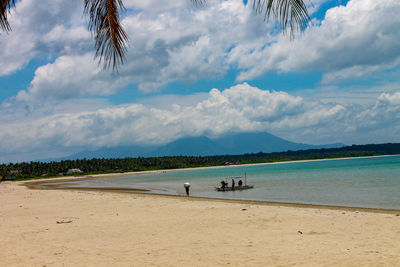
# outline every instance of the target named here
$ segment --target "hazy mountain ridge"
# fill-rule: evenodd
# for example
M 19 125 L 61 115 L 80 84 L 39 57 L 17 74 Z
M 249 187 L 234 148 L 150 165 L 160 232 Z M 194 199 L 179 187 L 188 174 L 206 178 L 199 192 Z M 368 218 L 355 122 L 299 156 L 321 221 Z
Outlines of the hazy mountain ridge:
M 62 159 L 79 159 L 84 158 L 88 159 L 95 158 L 114 158 L 137 157 L 172 156 L 200 156 L 223 155 L 233 155 L 249 153 L 257 153 L 262 152 L 266 153 L 275 152 L 281 152 L 291 150 L 299 150 L 325 148 L 341 147 L 345 145 L 341 143 L 322 145 L 312 145 L 297 143 L 286 140 L 265 132 L 259 132 L 257 133 L 240 133 L 227 135 L 219 138 L 213 139 L 204 136 L 196 137 L 187 137 L 176 140 L 165 145 L 157 146 L 128 146 L 109 148 L 102 148 L 91 151 L 83 151 L 64 158 Z

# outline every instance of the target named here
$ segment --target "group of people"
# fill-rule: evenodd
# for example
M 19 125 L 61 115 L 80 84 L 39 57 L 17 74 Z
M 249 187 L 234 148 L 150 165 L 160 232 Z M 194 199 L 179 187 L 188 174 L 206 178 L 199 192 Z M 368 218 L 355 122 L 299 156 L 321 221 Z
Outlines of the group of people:
M 221 188 L 224 189 L 228 187 L 228 183 L 222 180 L 221 183 Z M 238 185 L 239 187 L 243 185 L 243 183 L 241 179 L 238 181 Z M 235 188 L 235 181 L 236 180 L 232 179 L 232 188 Z
M 186 193 L 186 195 L 189 196 L 190 183 L 186 182 L 185 184 L 184 182 L 184 186 Z M 228 188 L 228 183 L 223 180 L 221 182 L 221 187 L 224 191 L 225 188 Z M 242 180 L 240 179 L 239 178 L 238 185 L 240 188 L 243 184 Z M 236 180 L 232 179 L 232 188 L 235 188 L 235 181 Z

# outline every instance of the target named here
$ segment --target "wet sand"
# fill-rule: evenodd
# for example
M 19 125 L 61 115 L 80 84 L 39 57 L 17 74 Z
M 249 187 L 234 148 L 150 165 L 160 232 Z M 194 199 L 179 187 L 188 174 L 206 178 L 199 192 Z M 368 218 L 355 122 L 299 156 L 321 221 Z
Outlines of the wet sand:
M 70 182 L 94 179 L 99 179 L 99 177 L 76 176 L 78 177 L 44 179 L 34 180 L 23 183 L 28 188 L 36 190 L 45 190 L 50 189 L 55 190 L 90 191 L 107 192 L 130 193 L 151 193 L 159 196 L 166 197 L 177 198 L 186 197 L 186 195 L 178 195 L 164 194 L 157 192 L 153 192 L 149 189 L 136 188 L 102 187 L 74 187 L 75 184 Z M 227 203 L 238 203 L 259 205 L 274 206 L 297 207 L 320 209 L 330 209 L 348 211 L 360 211 L 378 213 L 396 214 L 400 212 L 400 210 L 356 207 L 330 205 L 314 204 L 308 204 L 284 202 L 261 201 L 255 200 L 229 199 L 206 197 L 189 196 L 191 200 L 206 201 L 221 201 Z M 121 176 L 114 175 L 113 177 L 126 177 L 122 173 Z M 100 178 L 106 178 L 103 174 Z M 63 182 L 68 182 L 68 184 L 63 184 Z
M 0 186 L 0 265 L 5 266 L 107 266 L 111 265 L 126 266 L 282 266 L 293 265 L 308 266 L 312 265 L 329 266 L 395 266 L 400 264 L 400 211 L 390 211 L 269 203 L 259 203 L 247 201 L 232 201 L 178 197 L 104 191 L 54 190 L 31 190 L 19 182 L 2 182 Z

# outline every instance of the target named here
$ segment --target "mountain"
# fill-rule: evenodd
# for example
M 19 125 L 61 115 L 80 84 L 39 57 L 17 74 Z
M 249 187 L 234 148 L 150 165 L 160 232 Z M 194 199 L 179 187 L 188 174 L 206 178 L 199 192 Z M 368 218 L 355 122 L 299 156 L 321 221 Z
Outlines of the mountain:
M 128 146 L 109 148 L 102 148 L 91 151 L 83 151 L 69 156 L 62 159 L 93 158 L 113 158 L 136 157 L 182 156 L 198 156 L 221 155 L 232 155 L 263 152 L 266 153 L 273 152 L 292 151 L 309 149 L 330 148 L 346 146 L 341 143 L 322 145 L 311 145 L 292 142 L 278 137 L 266 132 L 252 133 L 239 133 L 227 135 L 219 138 L 213 139 L 204 136 L 196 137 L 189 137 L 178 139 L 165 145 L 159 146 Z
M 199 137 L 192 137 L 182 138 L 174 141 L 166 145 L 160 147 L 153 152 L 152 156 L 177 156 L 181 155 L 194 156 L 199 156 L 218 155 L 225 154 L 225 147 L 218 144 L 212 140 L 204 136 Z
M 228 154 L 236 154 L 255 153 L 262 152 L 266 153 L 273 152 L 278 152 L 290 150 L 301 150 L 306 149 L 315 148 L 315 146 L 291 142 L 273 135 L 266 132 L 259 133 L 241 133 L 227 136 L 220 138 L 214 140 L 218 144 L 224 145 L 229 152 Z

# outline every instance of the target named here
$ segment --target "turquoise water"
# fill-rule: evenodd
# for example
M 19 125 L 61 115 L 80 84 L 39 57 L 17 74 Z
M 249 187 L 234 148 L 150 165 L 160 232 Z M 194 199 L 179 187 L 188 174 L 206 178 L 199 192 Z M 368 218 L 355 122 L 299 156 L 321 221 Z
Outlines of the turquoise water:
M 80 182 L 79 187 L 108 187 L 141 188 L 151 189 L 158 193 L 181 195 L 185 194 L 183 182 L 191 182 L 190 192 L 192 196 L 269 201 L 295 203 L 333 205 L 359 207 L 394 209 L 400 209 L 400 156 L 389 156 L 387 157 L 360 158 L 303 162 L 295 162 L 249 166 L 239 166 L 219 168 L 197 169 L 151 173 L 129 177 L 119 178 L 99 179 Z M 247 172 L 247 183 L 255 185 L 255 189 L 227 192 L 218 192 L 214 190 L 214 186 L 219 186 L 222 177 L 237 176 L 242 176 Z

